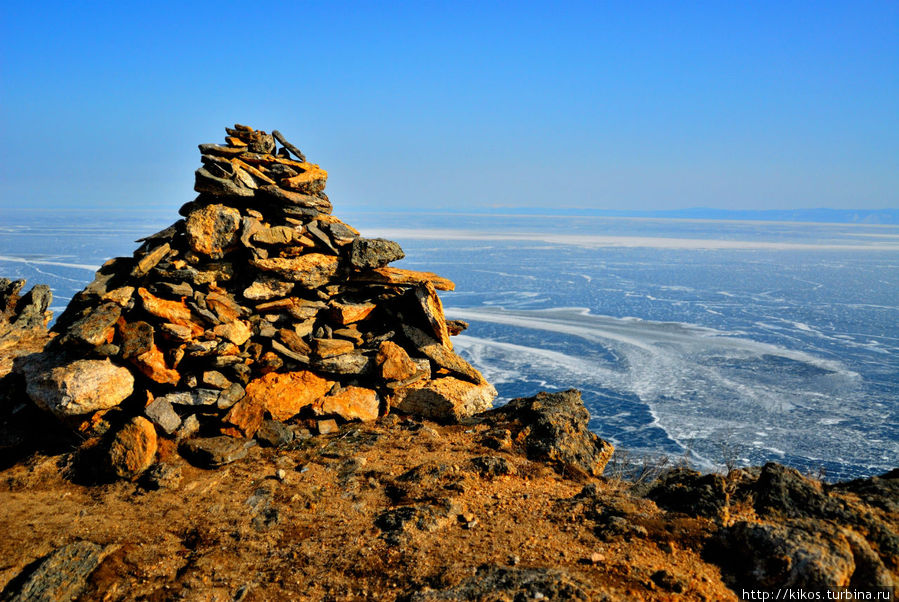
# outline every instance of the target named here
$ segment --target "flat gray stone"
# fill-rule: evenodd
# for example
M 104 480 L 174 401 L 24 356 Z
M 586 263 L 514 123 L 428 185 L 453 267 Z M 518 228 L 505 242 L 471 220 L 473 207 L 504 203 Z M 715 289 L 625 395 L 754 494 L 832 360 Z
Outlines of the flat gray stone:
M 362 269 L 383 267 L 392 262 L 404 258 L 405 254 L 398 243 L 384 239 L 370 239 L 358 237 L 352 240 L 350 251 L 350 262 L 354 267 Z
M 294 437 L 293 431 L 286 425 L 280 422 L 272 420 L 265 420 L 255 434 L 255 438 L 261 445 L 273 447 L 280 447 L 291 443 Z
M 220 392 L 217 390 L 201 388 L 190 391 L 171 393 L 160 398 L 170 404 L 189 406 L 207 406 L 216 404 L 218 400 Z
M 210 468 L 221 466 L 234 462 L 245 457 L 251 447 L 255 445 L 255 440 L 238 439 L 227 436 L 216 436 L 216 437 L 189 439 L 181 443 L 179 450 L 184 457 L 201 467 Z
M 221 392 L 217 401 L 217 407 L 220 409 L 228 409 L 245 396 L 245 389 L 238 383 L 232 383 L 228 388 Z
M 146 407 L 144 413 L 154 424 L 168 434 L 174 433 L 181 425 L 181 419 L 172 407 L 171 403 L 162 398 L 157 398 Z
M 59 547 L 42 560 L 15 591 L 4 591 L 4 601 L 13 602 L 31 602 L 76 599 L 83 591 L 90 575 L 117 546 L 104 546 L 88 541 L 80 541 Z

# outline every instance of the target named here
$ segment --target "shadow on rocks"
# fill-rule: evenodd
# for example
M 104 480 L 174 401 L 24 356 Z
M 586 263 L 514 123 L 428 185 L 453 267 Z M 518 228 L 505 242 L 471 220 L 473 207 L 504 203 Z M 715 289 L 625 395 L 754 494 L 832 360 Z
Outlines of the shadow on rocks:
M 613 600 L 609 596 L 597 591 L 591 586 L 575 579 L 565 571 L 545 568 L 516 568 L 486 565 L 478 568 L 475 576 L 454 587 L 437 591 L 423 591 L 412 594 L 404 599 L 408 602 L 425 602 L 445 600 L 467 601 L 472 600 L 562 600 L 590 601 Z
M 597 477 L 601 475 L 613 451 L 613 446 L 589 430 L 589 413 L 584 405 L 579 390 L 572 389 L 556 393 L 542 392 L 533 397 L 512 399 L 508 404 L 480 415 L 486 424 L 493 427 L 485 439 L 484 444 L 500 449 L 505 447 L 513 449 L 517 446 L 532 460 L 546 462 L 554 467 L 561 474 L 578 478 Z

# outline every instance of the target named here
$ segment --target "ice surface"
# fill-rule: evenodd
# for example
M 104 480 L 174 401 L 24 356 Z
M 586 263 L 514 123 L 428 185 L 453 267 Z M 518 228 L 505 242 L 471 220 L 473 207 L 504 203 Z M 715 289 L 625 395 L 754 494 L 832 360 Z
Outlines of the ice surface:
M 808 470 L 826 469 L 832 478 L 873 475 L 899 465 L 899 226 L 604 218 L 361 214 L 340 216 L 369 236 L 385 235 L 400 241 L 408 257 L 398 266 L 437 272 L 457 282 L 456 292 L 441 294 L 449 316 L 471 321 L 471 328 L 455 340 L 458 347 L 495 383 L 503 399 L 547 389 L 580 388 L 593 417 L 590 427 L 628 450 L 685 455 L 710 469 L 734 458 L 753 463 L 775 460 Z M 18 213 L 0 225 L 0 276 L 51 284 L 56 312 L 93 277 L 93 269 L 114 256 L 131 255 L 136 239 L 164 228 L 172 219 L 122 214 L 70 215 Z

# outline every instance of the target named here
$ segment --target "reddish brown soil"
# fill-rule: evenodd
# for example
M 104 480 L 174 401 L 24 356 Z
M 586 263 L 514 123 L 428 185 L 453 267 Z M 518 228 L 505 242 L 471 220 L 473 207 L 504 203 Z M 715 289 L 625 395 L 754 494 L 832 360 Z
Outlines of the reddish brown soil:
M 661 600 L 734 600 L 717 567 L 704 561 L 699 552 L 714 526 L 711 521 L 666 514 L 649 501 L 629 496 L 621 482 L 594 480 L 611 505 L 626 515 L 632 531 L 612 537 L 598 533 L 572 500 L 587 482 L 565 479 L 545 465 L 479 445 L 481 425 L 443 426 L 389 417 L 371 425 L 345 427 L 338 435 L 312 438 L 290 450 L 253 448 L 248 458 L 217 470 L 198 470 L 171 453 L 167 460 L 181 468 L 183 477 L 177 486 L 153 491 L 127 481 L 96 485 L 79 485 L 66 478 L 72 457 L 36 455 L 0 473 L 0 590 L 26 566 L 61 545 L 82 539 L 120 546 L 93 574 L 83 600 L 285 600 L 393 600 L 417 592 L 446 589 L 472 577 L 479 566 L 490 565 L 559 569 L 596 599 Z M 453 507 L 420 530 L 413 525 L 401 532 L 384 532 L 375 523 L 380 514 L 402 504 L 428 508 Z M 471 465 L 472 456 L 502 456 L 514 470 L 514 475 L 482 476 Z M 398 476 L 421 464 L 449 466 L 441 477 L 397 482 Z M 669 574 L 661 586 L 651 577 L 662 569 Z

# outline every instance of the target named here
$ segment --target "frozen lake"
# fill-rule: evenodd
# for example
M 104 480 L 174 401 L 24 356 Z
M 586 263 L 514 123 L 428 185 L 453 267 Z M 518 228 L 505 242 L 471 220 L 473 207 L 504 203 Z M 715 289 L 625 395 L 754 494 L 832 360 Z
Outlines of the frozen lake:
M 457 282 L 456 292 L 441 294 L 449 317 L 470 321 L 471 329 L 455 339 L 457 348 L 483 371 L 505 400 L 545 389 L 580 388 L 593 418 L 591 428 L 617 445 L 637 453 L 685 455 L 698 466 L 714 468 L 729 460 L 754 464 L 774 460 L 808 471 L 826 470 L 829 479 L 873 475 L 899 465 L 899 227 L 807 223 L 557 217 L 341 214 L 337 213 L 368 236 L 385 236 L 401 243 L 408 257 L 397 265 L 436 272 Z M 132 253 L 135 239 L 166 227 L 174 217 L 17 211 L 0 219 L 0 276 L 47 283 L 54 289 L 54 313 L 93 277 L 93 271 L 108 258 Z

